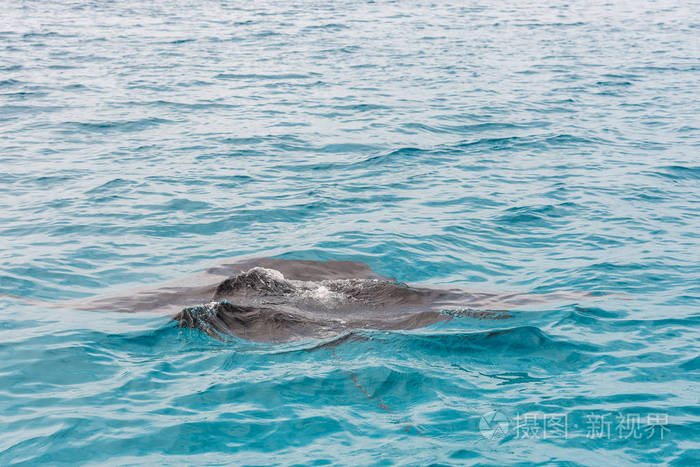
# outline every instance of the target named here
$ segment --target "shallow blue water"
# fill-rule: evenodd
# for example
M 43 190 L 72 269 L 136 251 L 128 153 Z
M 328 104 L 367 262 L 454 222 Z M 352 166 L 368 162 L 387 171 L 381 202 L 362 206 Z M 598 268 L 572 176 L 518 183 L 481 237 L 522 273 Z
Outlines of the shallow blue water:
M 350 259 L 366 262 L 378 272 L 405 281 L 487 291 L 531 293 L 569 291 L 594 293 L 556 304 L 512 310 L 513 319 L 494 321 L 464 317 L 416 331 L 360 331 L 361 339 L 323 347 L 312 341 L 276 345 L 217 341 L 193 331 L 179 331 L 166 316 L 58 310 L 8 297 L 0 298 L 0 463 L 225 464 L 501 464 L 519 462 L 589 465 L 653 463 L 700 465 L 700 238 L 699 3 L 670 1 L 610 2 L 284 2 L 46 1 L 1 3 L 0 28 L 0 293 L 43 302 L 99 295 L 177 278 L 206 268 L 220 258 L 251 254 L 301 259 Z

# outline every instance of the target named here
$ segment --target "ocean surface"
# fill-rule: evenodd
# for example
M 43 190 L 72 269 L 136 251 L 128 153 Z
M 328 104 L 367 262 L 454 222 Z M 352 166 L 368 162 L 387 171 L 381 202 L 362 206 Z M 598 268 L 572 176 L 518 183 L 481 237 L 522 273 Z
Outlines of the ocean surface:
M 54 1 L 0 2 L 0 325 L 0 464 L 413 465 L 437 464 L 700 465 L 700 4 L 696 1 L 311 1 Z M 167 314 L 82 311 L 47 303 L 122 292 L 187 276 L 226 258 L 248 255 L 310 260 L 363 261 L 380 274 L 408 283 L 502 293 L 570 293 L 572 298 L 509 310 L 510 318 L 498 320 L 464 316 L 414 331 L 357 330 L 356 339 L 259 343 L 238 339 L 219 340 L 194 330 L 179 329 Z

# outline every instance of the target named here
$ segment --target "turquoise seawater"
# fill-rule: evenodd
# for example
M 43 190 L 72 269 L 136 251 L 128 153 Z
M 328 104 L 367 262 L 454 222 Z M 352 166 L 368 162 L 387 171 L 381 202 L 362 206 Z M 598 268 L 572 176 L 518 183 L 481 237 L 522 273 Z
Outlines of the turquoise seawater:
M 336 1 L 35 1 L 0 4 L 0 295 L 0 464 L 415 465 L 435 464 L 700 465 L 700 4 L 695 1 Z M 359 331 L 359 338 L 324 346 L 318 340 L 269 345 L 233 339 L 224 343 L 192 330 L 180 330 L 164 314 L 88 312 L 40 305 L 46 302 L 101 295 L 179 278 L 240 254 L 298 259 L 363 261 L 380 273 L 406 282 L 513 293 L 584 292 L 592 295 L 511 311 L 512 319 L 487 320 L 465 317 L 414 331 Z

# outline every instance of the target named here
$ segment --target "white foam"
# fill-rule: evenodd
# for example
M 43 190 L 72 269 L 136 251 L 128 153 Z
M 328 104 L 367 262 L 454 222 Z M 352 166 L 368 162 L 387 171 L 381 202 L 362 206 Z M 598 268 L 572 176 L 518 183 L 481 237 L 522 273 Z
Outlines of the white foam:
M 285 281 L 284 275 L 279 271 L 274 269 L 270 269 L 261 267 L 255 267 L 243 273 L 247 275 L 256 272 L 264 275 L 275 281 Z
M 307 281 L 289 281 L 295 286 L 298 299 L 305 302 L 314 302 L 326 307 L 330 307 L 339 303 L 347 300 L 347 297 L 341 293 L 332 291 L 324 285 L 315 282 Z

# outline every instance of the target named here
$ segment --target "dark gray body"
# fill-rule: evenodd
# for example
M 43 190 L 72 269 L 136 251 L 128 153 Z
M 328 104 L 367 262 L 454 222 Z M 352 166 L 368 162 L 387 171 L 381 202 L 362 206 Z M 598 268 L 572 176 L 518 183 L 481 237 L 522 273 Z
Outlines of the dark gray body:
M 503 310 L 560 299 L 578 298 L 586 294 L 558 294 L 538 295 L 473 293 L 462 290 L 410 286 L 377 274 L 367 264 L 351 261 L 328 261 L 324 262 L 265 258 L 245 258 L 225 261 L 203 272 L 155 288 L 151 287 L 132 290 L 119 295 L 43 305 L 55 307 L 91 310 L 130 312 L 146 311 L 168 313 L 183 327 L 198 329 L 217 338 L 232 336 L 258 341 L 280 342 L 308 338 L 326 338 L 354 329 L 414 329 L 450 319 L 457 314 L 481 318 L 500 319 L 512 316 Z
M 252 340 L 275 341 L 286 341 L 310 337 L 326 337 L 336 335 L 350 329 L 407 329 L 421 327 L 449 318 L 438 311 L 459 303 L 462 295 L 455 291 L 412 287 L 378 275 L 362 263 L 346 262 L 330 262 L 326 263 L 270 260 L 259 260 L 255 267 L 245 270 L 219 283 L 208 303 L 185 309 L 174 317 L 182 327 L 196 328 L 216 337 L 232 335 Z

